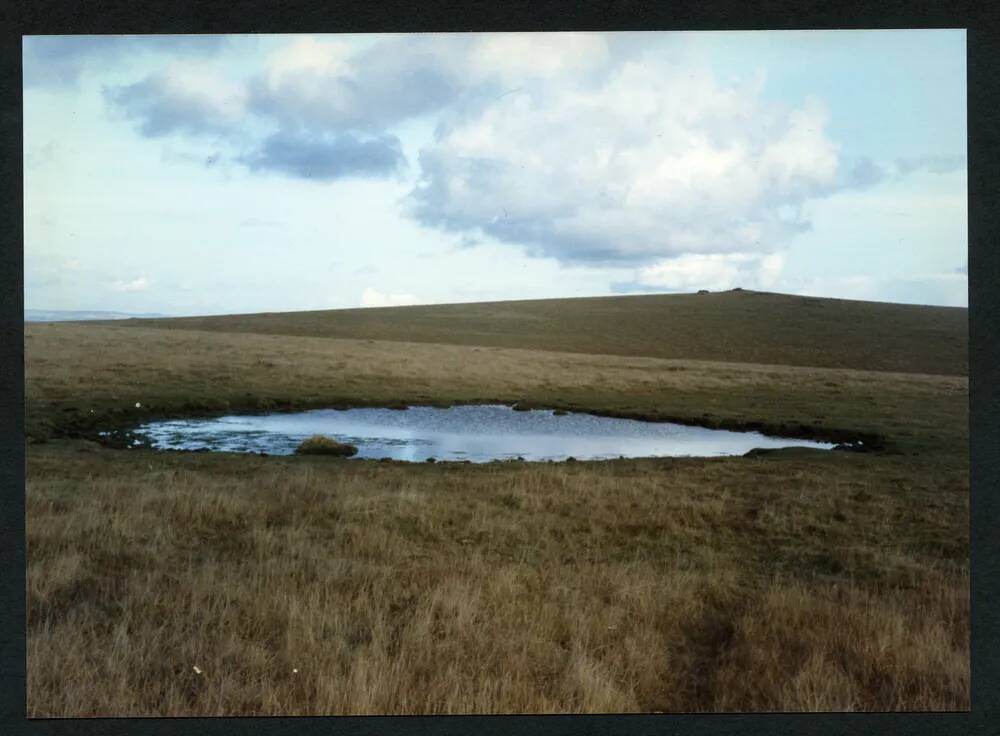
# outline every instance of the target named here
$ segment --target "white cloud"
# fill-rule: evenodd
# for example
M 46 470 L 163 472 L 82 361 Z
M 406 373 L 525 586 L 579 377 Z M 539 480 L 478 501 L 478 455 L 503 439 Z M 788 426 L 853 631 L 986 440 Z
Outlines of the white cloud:
M 784 259 L 781 253 L 766 255 L 750 253 L 729 253 L 725 254 L 688 254 L 660 261 L 637 271 L 633 283 L 617 285 L 619 291 L 656 290 L 693 291 L 698 289 L 721 290 L 737 287 L 766 289 L 774 285 L 783 267 Z
M 440 110 L 460 94 L 467 63 L 463 51 L 471 41 L 465 36 L 447 37 L 419 34 L 388 36 L 360 52 L 341 41 L 305 39 L 296 41 L 272 55 L 263 70 L 251 79 L 248 86 L 252 111 L 289 129 L 304 129 L 311 132 L 381 132 L 404 120 Z
M 808 227 L 800 212 L 804 201 L 833 192 L 838 185 L 839 149 L 826 135 L 827 110 L 815 99 L 793 110 L 769 103 L 762 96 L 763 78 L 756 77 L 735 85 L 721 86 L 706 69 L 625 59 L 612 74 L 574 78 L 575 82 L 526 89 L 445 121 L 434 143 L 421 153 L 422 180 L 412 194 L 413 214 L 426 224 L 457 231 L 483 231 L 503 241 L 527 246 L 532 253 L 555 257 L 565 263 L 641 263 L 691 253 L 770 252 L 784 247 L 792 236 Z
M 311 36 L 297 39 L 273 52 L 268 58 L 266 73 L 272 83 L 279 84 L 283 81 L 286 75 L 293 75 L 310 72 L 332 75 L 342 74 L 348 71 L 348 61 L 353 52 L 350 44 L 336 39 L 328 39 L 321 41 Z
M 819 98 L 792 107 L 767 100 L 765 75 L 759 72 L 724 83 L 670 35 L 655 45 L 640 34 L 561 33 L 515 34 L 405 34 L 385 36 L 365 47 L 334 37 L 298 37 L 269 55 L 261 69 L 237 85 L 200 68 L 176 63 L 136 84 L 110 90 L 108 96 L 141 123 L 144 134 L 248 132 L 248 116 L 272 129 L 271 137 L 249 144 L 233 161 L 299 178 L 330 180 L 358 171 L 372 176 L 395 175 L 405 164 L 391 131 L 411 118 L 433 116 L 437 123 L 433 141 L 419 152 L 420 180 L 407 199 L 408 212 L 424 225 L 456 232 L 471 242 L 485 235 L 567 264 L 643 267 L 688 254 L 775 253 L 811 226 L 803 205 L 836 191 L 873 186 L 886 176 L 884 164 L 845 160 L 826 132 L 828 112 Z M 948 169 L 955 162 L 927 158 L 907 163 L 910 168 Z
M 368 287 L 362 292 L 361 303 L 361 307 L 378 307 L 401 306 L 413 305 L 421 303 L 420 299 L 410 294 L 402 293 L 384 293 L 372 287 Z
M 530 77 L 551 77 L 569 73 L 590 73 L 606 65 L 611 58 L 606 38 L 603 34 L 567 32 L 558 34 L 544 33 L 502 33 L 477 35 L 464 67 L 472 77 L 484 78 L 493 75 L 499 75 L 505 83 L 516 83 Z
M 150 282 L 145 276 L 141 276 L 130 281 L 118 280 L 111 285 L 111 290 L 117 292 L 136 292 L 145 290 L 150 286 Z
M 436 113 L 450 106 L 471 109 L 523 86 L 579 74 L 592 74 L 607 66 L 612 56 L 605 35 L 596 33 L 474 33 L 466 34 L 391 34 L 360 50 L 339 38 L 300 38 L 273 53 L 249 84 L 253 110 L 286 126 L 299 126 L 312 131 L 381 131 L 410 118 Z
M 319 181 L 340 178 L 345 171 L 380 177 L 418 169 L 420 180 L 404 200 L 409 214 L 424 226 L 453 232 L 463 243 L 492 242 L 523 247 L 528 255 L 553 259 L 563 266 L 610 267 L 633 278 L 615 289 L 780 288 L 786 252 L 789 271 L 798 267 L 790 248 L 815 223 L 829 244 L 829 222 L 815 212 L 832 193 L 853 193 L 860 207 L 872 207 L 873 193 L 912 175 L 954 177 L 965 172 L 962 157 L 928 156 L 881 161 L 845 156 L 827 132 L 829 114 L 821 98 L 781 104 L 770 97 L 763 72 L 722 80 L 675 35 L 574 33 L 568 34 L 401 34 L 365 41 L 327 37 L 293 39 L 237 84 L 211 75 L 211 70 L 176 64 L 139 82 L 107 93 L 152 136 L 173 133 L 225 135 L 237 153 L 230 160 L 259 170 Z M 383 293 L 371 286 L 361 295 L 364 307 L 418 303 L 413 294 Z M 853 209 L 836 226 L 871 230 Z M 910 191 L 899 208 L 901 216 L 924 207 Z M 430 138 L 407 170 L 402 160 L 420 146 L 425 129 Z M 880 222 L 892 215 L 881 198 Z

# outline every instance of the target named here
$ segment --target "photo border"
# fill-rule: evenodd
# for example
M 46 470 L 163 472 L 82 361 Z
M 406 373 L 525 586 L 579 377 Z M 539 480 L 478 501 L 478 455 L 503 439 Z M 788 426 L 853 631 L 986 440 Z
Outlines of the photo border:
M 459 5 L 443 0 L 424 0 L 418 3 L 347 4 L 325 7 L 318 2 L 245 0 L 214 2 L 151 0 L 90 3 L 24 0 L 0 10 L 3 39 L 0 67 L 0 164 L 8 176 L 0 211 L 5 237 L 0 251 L 0 541 L 0 732 L 61 734 L 189 733 L 220 734 L 363 733 L 522 734 L 733 734 L 750 732 L 764 734 L 995 734 L 1000 700 L 1000 595 L 997 588 L 1000 559 L 996 531 L 1000 516 L 1000 272 L 1000 208 L 997 204 L 1000 137 L 1000 78 L 997 12 L 984 2 L 772 2 L 762 6 L 733 2 L 523 2 L 469 2 Z M 967 28 L 970 374 L 971 711 L 954 713 L 568 715 L 466 716 L 26 719 L 26 699 L 23 304 L 23 181 L 21 34 L 399 32 L 617 30 L 766 30 L 830 29 Z

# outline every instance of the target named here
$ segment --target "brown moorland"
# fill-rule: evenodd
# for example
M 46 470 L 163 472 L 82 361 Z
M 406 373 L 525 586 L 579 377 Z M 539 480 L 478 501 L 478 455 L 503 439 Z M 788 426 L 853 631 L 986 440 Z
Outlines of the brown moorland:
M 643 329 L 611 331 L 604 346 L 576 307 L 587 300 L 566 300 L 548 351 L 532 342 L 496 346 L 490 325 L 433 343 L 429 331 L 394 341 L 372 328 L 379 339 L 303 333 L 303 319 L 319 325 L 317 313 L 284 315 L 286 334 L 223 329 L 227 318 L 208 318 L 195 330 L 157 322 L 26 324 L 28 607 L 28 703 L 31 716 L 963 709 L 968 707 L 968 489 L 966 337 L 964 320 L 929 312 L 925 327 L 941 334 L 930 343 L 915 316 L 909 329 L 870 326 L 887 306 L 820 300 L 826 312 L 851 304 L 842 321 L 897 341 L 859 347 L 815 330 L 770 317 L 770 343 L 713 361 L 694 343 L 688 357 L 663 357 L 655 339 L 643 355 Z M 834 437 L 865 434 L 883 439 L 883 449 L 864 453 L 787 450 L 740 458 L 676 458 L 571 463 L 410 464 L 317 456 L 269 457 L 118 449 L 98 443 L 97 431 L 153 417 L 335 405 L 442 404 L 488 400 Z M 383 313 L 382 322 L 416 320 L 400 307 Z M 633 297 L 638 313 L 653 314 L 648 301 L 672 297 Z M 648 334 L 670 334 L 671 309 Z M 683 354 L 688 332 L 679 328 L 670 350 Z M 729 297 L 749 301 L 771 298 L 742 292 Z
M 927 306 L 807 297 L 739 289 L 715 293 L 596 297 L 299 312 L 291 320 L 286 312 L 126 321 L 144 327 L 298 336 L 408 341 L 676 359 L 844 368 L 952 375 L 968 374 L 967 312 L 964 308 Z

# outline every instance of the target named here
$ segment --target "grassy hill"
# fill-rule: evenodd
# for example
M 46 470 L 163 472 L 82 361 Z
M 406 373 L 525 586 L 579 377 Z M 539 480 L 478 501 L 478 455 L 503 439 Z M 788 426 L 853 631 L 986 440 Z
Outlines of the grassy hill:
M 28 713 L 35 717 L 443 713 L 964 710 L 969 705 L 968 396 L 966 310 L 731 292 L 717 294 L 625 297 L 129 321 L 25 324 Z M 872 433 L 886 442 L 872 452 L 783 451 L 724 458 L 670 458 L 565 463 L 415 464 L 300 455 L 285 457 L 124 449 L 99 432 L 152 419 L 319 407 L 457 403 L 499 402 L 764 430 L 790 436 Z
M 582 298 L 197 317 L 115 322 L 119 326 L 311 337 L 327 337 L 421 342 L 644 357 L 953 375 L 968 374 L 968 316 L 965 308 L 908 305 L 807 297 L 741 290 L 713 293 Z

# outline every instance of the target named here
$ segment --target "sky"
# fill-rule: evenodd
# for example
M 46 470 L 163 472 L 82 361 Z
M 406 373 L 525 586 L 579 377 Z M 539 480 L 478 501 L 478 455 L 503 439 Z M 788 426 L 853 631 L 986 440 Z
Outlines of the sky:
M 169 36 L 35 36 L 23 38 L 25 308 L 103 310 L 183 315 L 720 290 L 734 287 L 839 298 L 967 306 L 966 68 L 964 30 L 684 32 Z

